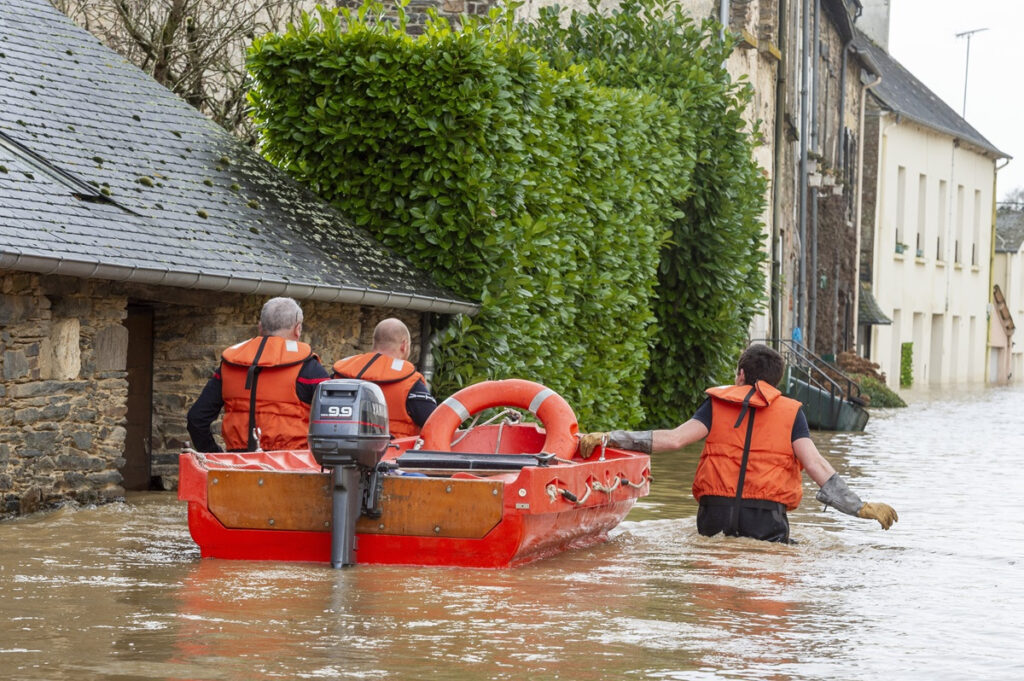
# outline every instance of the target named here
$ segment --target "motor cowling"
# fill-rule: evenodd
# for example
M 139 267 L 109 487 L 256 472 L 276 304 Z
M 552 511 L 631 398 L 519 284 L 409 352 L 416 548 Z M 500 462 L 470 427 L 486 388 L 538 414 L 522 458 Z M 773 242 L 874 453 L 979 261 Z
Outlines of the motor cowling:
M 355 379 L 332 379 L 318 384 L 311 406 L 308 440 L 313 455 L 318 464 L 325 467 L 346 466 L 357 466 L 372 470 L 380 460 L 390 441 L 387 405 L 380 387 L 373 383 Z
M 381 458 L 390 441 L 387 406 L 382 391 L 376 384 L 356 379 L 333 379 L 319 383 L 311 405 L 308 439 L 311 451 L 317 463 L 333 472 L 331 563 L 336 568 L 356 564 L 356 546 L 355 527 L 361 513 L 378 514 L 375 498 L 379 495 Z

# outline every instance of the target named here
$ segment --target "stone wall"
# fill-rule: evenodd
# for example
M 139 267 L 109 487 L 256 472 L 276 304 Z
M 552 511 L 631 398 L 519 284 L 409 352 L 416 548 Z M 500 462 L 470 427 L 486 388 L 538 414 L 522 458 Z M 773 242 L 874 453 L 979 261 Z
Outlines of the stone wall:
M 864 125 L 864 173 L 861 196 L 861 224 L 857 227 L 861 230 L 860 251 L 860 280 L 869 284 L 873 282 L 874 271 L 873 254 L 878 201 L 878 183 L 879 179 L 881 112 L 875 100 L 869 96 Z
M 497 4 L 496 0 L 411 0 L 405 8 L 407 32 L 411 35 L 417 35 L 421 34 L 429 18 L 428 14 L 431 10 L 436 11 L 438 15 L 447 19 L 457 26 L 462 15 L 485 15 Z M 358 10 L 362 5 L 364 0 L 336 0 L 335 6 Z M 385 2 L 384 6 L 393 14 L 392 4 Z
M 127 391 L 123 349 L 127 333 L 122 324 L 125 302 L 121 297 L 99 294 L 94 283 L 16 273 L 0 273 L 0 482 L 0 515 L 26 513 L 70 499 L 83 503 L 100 503 L 123 496 L 119 466 L 123 465 L 125 398 Z
M 254 336 L 264 297 L 206 292 L 0 271 L 0 517 L 28 513 L 70 501 L 89 504 L 124 498 L 120 469 L 124 467 L 128 381 L 126 360 L 129 337 L 125 321 L 128 305 L 150 307 L 153 312 L 153 396 L 150 440 L 153 482 L 166 489 L 176 488 L 178 452 L 188 443 L 185 414 L 214 370 L 225 347 Z M 304 339 L 316 351 L 327 369 L 338 359 L 370 348 L 373 328 L 379 320 L 392 315 L 403 319 L 413 332 L 413 362 L 419 362 L 421 313 L 391 309 L 303 301 Z

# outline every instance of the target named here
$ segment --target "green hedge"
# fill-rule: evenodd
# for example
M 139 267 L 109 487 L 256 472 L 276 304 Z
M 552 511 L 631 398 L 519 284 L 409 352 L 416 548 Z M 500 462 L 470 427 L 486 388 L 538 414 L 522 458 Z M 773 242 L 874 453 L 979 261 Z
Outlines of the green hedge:
M 379 5 L 367 5 L 357 14 L 321 10 L 282 34 L 256 39 L 248 59 L 254 85 L 250 96 L 264 154 L 456 293 L 481 301 L 483 310 L 475 317 L 458 317 L 444 332 L 436 356 L 435 393 L 441 396 L 480 380 L 516 376 L 542 382 L 567 397 L 585 429 L 639 424 L 644 416 L 638 397 L 644 381 L 654 318 L 651 303 L 673 185 L 684 163 L 676 142 L 680 120 L 663 100 L 645 91 L 597 86 L 578 68 L 562 70 L 547 67 L 515 32 L 506 12 L 455 30 L 437 18 L 416 38 L 378 17 Z
M 382 18 L 380 3 L 369 2 L 356 14 L 321 10 L 284 33 L 256 39 L 248 59 L 254 84 L 250 97 L 265 154 L 451 290 L 483 303 L 478 316 L 456 318 L 443 332 L 436 354 L 435 393 L 441 396 L 480 380 L 517 376 L 542 382 L 563 394 L 576 410 L 583 428 L 676 425 L 699 402 L 704 386 L 727 380 L 763 294 L 761 226 L 765 180 L 751 157 L 754 142 L 740 115 L 751 94 L 748 85 L 733 82 L 722 65 L 732 46 L 719 40 L 715 23 L 696 24 L 664 0 L 627 0 L 616 13 L 574 13 L 564 28 L 552 9 L 533 25 L 516 25 L 511 7 L 456 29 L 434 16 L 420 37 L 406 35 L 401 5 L 395 25 Z
M 537 25 L 527 30 L 528 37 L 555 66 L 581 65 L 596 83 L 646 93 L 668 103 L 674 126 L 662 129 L 682 155 L 683 165 L 673 164 L 670 243 L 661 255 L 655 308 L 659 326 L 642 397 L 649 426 L 670 427 L 687 418 L 703 398 L 704 387 L 733 380 L 735 364 L 746 341 L 750 323 L 765 301 L 765 266 L 761 217 L 765 206 L 766 178 L 752 157 L 759 130 L 749 131 L 742 114 L 753 93 L 748 83 L 733 81 L 723 65 L 732 48 L 732 39 L 719 40 L 719 25 L 709 20 L 697 25 L 673 0 L 624 0 L 619 11 L 607 15 L 598 11 L 598 0 L 590 0 L 590 12 L 573 12 L 564 26 L 557 9 L 544 10 Z
M 900 387 L 910 387 L 913 383 L 913 342 L 903 342 L 901 346 L 900 377 Z
M 882 381 L 872 376 L 864 374 L 851 374 L 851 377 L 859 383 L 863 393 L 870 397 L 870 401 L 869 406 L 873 408 L 883 408 L 906 407 L 906 403 L 898 394 L 893 391 Z

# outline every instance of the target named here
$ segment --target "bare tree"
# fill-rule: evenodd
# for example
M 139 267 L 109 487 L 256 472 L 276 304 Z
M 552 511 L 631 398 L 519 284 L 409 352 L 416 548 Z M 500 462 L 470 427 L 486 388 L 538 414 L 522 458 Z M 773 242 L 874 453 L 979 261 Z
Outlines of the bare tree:
M 1003 199 L 997 203 L 1001 209 L 1016 210 L 1024 210 L 1024 187 L 1017 187 L 1017 188 L 1007 191 Z
M 53 5 L 109 46 L 215 121 L 251 145 L 255 143 L 255 136 L 247 115 L 245 53 L 254 36 L 284 30 L 288 22 L 297 20 L 302 10 L 313 8 L 316 0 L 51 0 Z

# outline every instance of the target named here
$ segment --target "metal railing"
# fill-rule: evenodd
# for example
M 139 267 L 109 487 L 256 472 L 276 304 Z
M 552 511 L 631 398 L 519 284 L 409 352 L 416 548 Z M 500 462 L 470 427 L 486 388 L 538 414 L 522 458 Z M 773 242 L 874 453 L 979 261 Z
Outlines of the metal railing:
M 758 341 L 776 348 L 784 358 L 790 377 L 805 383 L 816 393 L 824 404 L 820 404 L 819 412 L 827 428 L 834 429 L 838 423 L 843 402 L 849 402 L 862 408 L 867 402 L 862 396 L 860 385 L 837 367 L 814 353 L 801 343 L 787 339 L 775 339 Z

